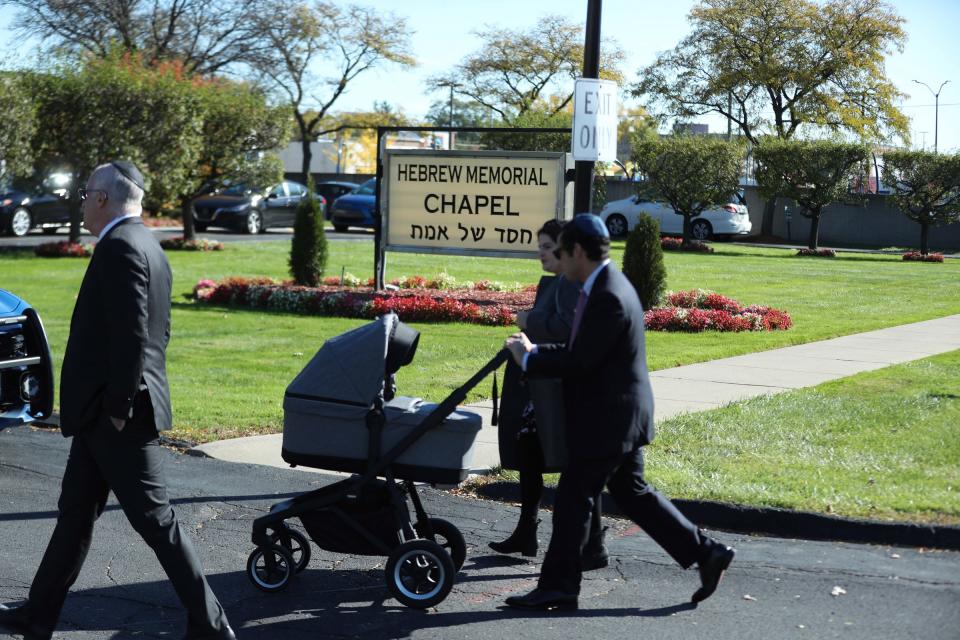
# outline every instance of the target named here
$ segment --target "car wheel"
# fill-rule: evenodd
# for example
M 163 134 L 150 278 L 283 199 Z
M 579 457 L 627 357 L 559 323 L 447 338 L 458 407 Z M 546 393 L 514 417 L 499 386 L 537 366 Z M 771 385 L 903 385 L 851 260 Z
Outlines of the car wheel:
M 9 226 L 9 232 L 14 236 L 19 237 L 26 236 L 32 225 L 32 219 L 29 211 L 23 208 L 18 208 L 13 212 Z
M 704 220 L 697 220 L 692 223 L 691 232 L 693 238 L 699 241 L 705 241 L 710 239 L 712 232 L 711 224 Z
M 199 232 L 203 232 L 207 230 L 208 226 L 207 223 L 200 222 L 195 220 L 194 225 L 195 231 Z
M 612 237 L 620 237 L 626 235 L 628 230 L 626 220 L 621 214 L 611 214 L 606 221 L 606 225 L 609 232 Z
M 348 225 L 346 225 L 334 224 L 334 230 L 338 232 L 346 232 L 348 229 Z
M 262 218 L 260 213 L 255 210 L 251 210 L 247 215 L 244 229 L 247 234 L 256 234 L 262 232 Z
M 57 227 L 44 227 L 42 230 L 43 234 L 48 235 L 52 235 L 56 234 L 59 230 L 59 228 Z

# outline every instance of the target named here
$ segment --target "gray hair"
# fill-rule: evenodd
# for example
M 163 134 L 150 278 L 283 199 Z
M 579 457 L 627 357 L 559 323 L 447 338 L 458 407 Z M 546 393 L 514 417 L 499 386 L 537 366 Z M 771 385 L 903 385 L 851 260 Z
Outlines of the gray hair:
M 142 201 L 144 194 L 143 190 L 126 177 L 111 164 L 107 163 L 98 166 L 94 171 L 93 176 L 96 187 L 106 191 L 109 202 L 113 203 L 114 212 L 121 215 L 135 214 L 139 215 L 142 211 Z

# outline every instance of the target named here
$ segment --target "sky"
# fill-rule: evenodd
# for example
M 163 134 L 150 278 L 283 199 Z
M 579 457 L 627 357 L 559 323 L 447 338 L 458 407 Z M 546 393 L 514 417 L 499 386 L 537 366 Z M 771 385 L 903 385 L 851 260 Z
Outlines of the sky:
M 486 25 L 522 30 L 531 27 L 542 15 L 555 14 L 585 23 L 588 0 L 365 0 L 369 4 L 406 18 L 413 33 L 412 51 L 420 64 L 410 71 L 388 66 L 358 76 L 334 106 L 335 111 L 370 110 L 375 101 L 386 101 L 415 118 L 422 117 L 434 101 L 447 99 L 447 92 L 428 92 L 426 79 L 447 70 L 481 46 L 473 31 Z M 933 150 L 935 110 L 933 94 L 912 80 L 920 80 L 936 91 L 944 80 L 951 81 L 940 91 L 938 146 L 941 151 L 960 152 L 960 39 L 957 32 L 960 21 L 960 0 L 887 0 L 906 21 L 907 40 L 903 53 L 894 53 L 885 60 L 888 77 L 907 97 L 900 106 L 911 120 L 912 146 Z M 614 39 L 627 54 L 623 69 L 628 82 L 636 81 L 638 69 L 652 62 L 658 53 L 671 49 L 690 31 L 686 16 L 696 3 L 692 0 L 607 0 L 602 3 L 601 36 Z M 35 48 L 16 40 L 9 28 L 13 11 L 4 7 L 0 11 L 0 53 L 8 65 L 29 65 L 36 60 Z M 726 131 L 726 121 L 718 117 L 703 117 L 711 131 Z M 628 98 L 626 104 L 637 103 Z

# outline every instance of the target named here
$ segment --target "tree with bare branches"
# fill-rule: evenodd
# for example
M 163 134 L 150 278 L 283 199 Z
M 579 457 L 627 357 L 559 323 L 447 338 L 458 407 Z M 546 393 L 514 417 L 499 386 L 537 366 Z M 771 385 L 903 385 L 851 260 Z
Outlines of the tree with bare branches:
M 302 175 L 307 178 L 312 158 L 309 144 L 323 134 L 344 128 L 341 123 L 331 130 L 323 127 L 325 119 L 331 108 L 357 76 L 381 64 L 390 63 L 411 67 L 416 63 L 410 51 L 410 34 L 405 19 L 372 7 L 353 5 L 343 8 L 330 2 L 319 1 L 309 4 L 305 2 L 291 3 L 286 0 L 267 0 L 256 22 L 258 32 L 266 39 L 267 47 L 251 64 L 276 93 L 284 97 L 292 112 L 303 149 Z M 335 67 L 334 74 L 321 78 L 317 77 L 315 66 L 323 62 Z
M 546 15 L 528 30 L 516 30 L 489 26 L 476 32 L 483 44 L 479 50 L 469 55 L 448 73 L 429 79 L 430 89 L 453 88 L 454 93 L 483 106 L 500 116 L 507 124 L 533 109 L 542 109 L 551 94 L 561 98 L 552 102 L 547 118 L 566 109 L 573 97 L 573 80 L 581 75 L 583 66 L 584 43 L 583 26 L 560 16 Z M 623 79 L 619 66 L 624 58 L 624 53 L 615 42 L 607 41 L 601 46 L 600 77 L 621 83 Z
M 180 60 L 188 73 L 205 75 L 220 73 L 259 54 L 264 42 L 252 18 L 261 13 L 262 0 L 0 0 L 0 6 L 10 6 L 18 9 L 13 28 L 23 37 L 37 37 L 49 51 L 74 56 L 82 53 L 103 59 L 116 49 L 139 53 L 147 63 Z

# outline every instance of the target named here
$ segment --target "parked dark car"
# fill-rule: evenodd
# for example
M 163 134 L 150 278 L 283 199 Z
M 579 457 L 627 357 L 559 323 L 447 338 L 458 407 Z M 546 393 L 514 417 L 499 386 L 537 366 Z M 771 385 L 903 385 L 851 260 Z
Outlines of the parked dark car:
M 354 191 L 337 199 L 330 207 L 331 211 L 330 218 L 336 231 L 345 231 L 350 226 L 371 228 L 375 227 L 375 197 L 377 186 L 376 178 L 370 178 Z
M 272 227 L 293 227 L 298 206 L 308 191 L 304 185 L 290 181 L 285 181 L 266 189 L 258 188 L 243 184 L 237 184 L 220 191 L 197 198 L 193 203 L 195 227 L 197 231 L 204 231 L 209 227 L 223 227 L 242 231 L 251 234 L 261 233 Z M 321 208 L 326 204 L 321 200 Z
M 69 174 L 55 173 L 44 179 L 38 178 L 19 179 L 0 181 L 0 233 L 21 237 L 27 234 L 31 229 L 40 228 L 46 233 L 55 233 L 61 227 L 69 225 L 69 205 L 71 178 Z
M 315 192 L 319 195 L 323 196 L 328 204 L 325 213 L 325 218 L 329 221 L 331 213 L 331 204 L 338 198 L 352 192 L 358 188 L 358 184 L 344 181 L 326 181 L 315 184 Z
M 52 412 L 54 388 L 51 356 L 45 332 L 38 314 L 25 301 L 0 288 L 0 429 L 30 423 L 37 419 L 48 418 Z

